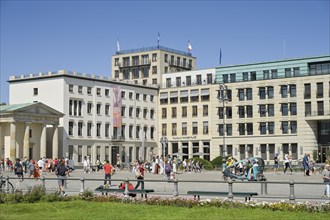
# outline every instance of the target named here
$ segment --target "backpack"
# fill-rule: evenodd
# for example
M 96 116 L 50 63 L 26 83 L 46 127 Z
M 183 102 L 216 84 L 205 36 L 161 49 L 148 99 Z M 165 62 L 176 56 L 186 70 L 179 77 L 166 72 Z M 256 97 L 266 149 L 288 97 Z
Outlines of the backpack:
M 16 174 L 22 174 L 23 172 L 23 167 L 19 162 L 16 167 Z

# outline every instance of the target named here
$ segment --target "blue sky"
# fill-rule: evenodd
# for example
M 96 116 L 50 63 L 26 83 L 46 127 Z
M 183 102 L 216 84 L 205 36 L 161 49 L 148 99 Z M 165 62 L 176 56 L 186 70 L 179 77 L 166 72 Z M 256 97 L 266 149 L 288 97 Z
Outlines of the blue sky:
M 291 58 L 324 55 L 330 55 L 330 36 L 329 32 L 330 22 L 330 0 L 316 1 L 187 1 L 53 1 L 9 1 L 1 0 L 0 68 L 1 86 L 0 102 L 9 102 L 9 90 L 7 81 L 11 75 L 17 75 L 53 71 L 63 69 L 106 76 L 111 74 L 111 56 L 116 52 L 116 41 L 118 37 L 121 50 L 153 46 L 157 46 L 157 36 L 160 32 L 160 44 L 167 47 L 187 51 L 187 43 L 189 39 L 193 48 L 191 52 L 197 59 L 197 69 L 215 67 L 219 65 L 219 50 L 222 49 L 222 65 L 240 64 L 284 59 L 284 40 L 286 57 Z

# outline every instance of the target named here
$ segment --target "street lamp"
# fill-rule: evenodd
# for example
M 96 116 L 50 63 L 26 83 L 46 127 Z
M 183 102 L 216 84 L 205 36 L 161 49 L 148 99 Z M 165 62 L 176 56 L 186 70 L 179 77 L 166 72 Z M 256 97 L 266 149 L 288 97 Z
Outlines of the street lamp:
M 224 84 L 219 84 L 219 96 L 218 98 L 220 102 L 222 102 L 223 111 L 222 117 L 223 115 L 223 139 L 222 156 L 222 168 L 224 172 L 226 161 L 225 156 L 226 152 L 225 137 L 226 132 L 225 131 L 225 102 L 228 101 L 227 92 L 227 86 Z

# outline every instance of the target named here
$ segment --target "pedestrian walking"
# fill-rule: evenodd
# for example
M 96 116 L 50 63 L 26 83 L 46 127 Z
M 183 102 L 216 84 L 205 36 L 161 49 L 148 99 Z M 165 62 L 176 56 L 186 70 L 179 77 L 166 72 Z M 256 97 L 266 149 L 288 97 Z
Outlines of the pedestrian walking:
M 58 178 L 58 182 L 60 193 L 61 194 L 62 192 L 64 196 L 68 196 L 67 195 L 64 190 L 64 186 L 67 174 L 68 174 L 68 169 L 65 165 L 65 160 L 62 159 L 57 167 L 57 170 L 55 172 Z
M 276 153 L 274 159 L 274 171 L 277 175 L 278 174 L 279 164 L 279 155 L 280 154 Z
M 291 155 L 285 154 L 284 163 L 285 161 L 285 166 L 284 173 L 286 173 L 287 168 L 289 168 L 291 172 L 292 175 L 292 170 L 290 162 L 291 162 L 291 157 L 292 159 Z
M 305 154 L 303 160 L 304 174 L 304 176 L 308 176 L 310 175 L 309 172 L 310 172 L 309 167 L 309 154 Z
M 106 160 L 106 162 L 104 166 L 103 167 L 105 177 L 104 178 L 104 184 L 105 188 L 111 187 L 111 176 L 113 172 L 114 167 L 109 163 L 109 160 Z M 107 184 L 107 182 L 109 182 L 108 186 Z
M 326 186 L 324 192 L 324 196 L 326 197 L 330 197 L 330 165 L 326 163 L 325 168 L 322 173 L 322 177 L 325 185 Z

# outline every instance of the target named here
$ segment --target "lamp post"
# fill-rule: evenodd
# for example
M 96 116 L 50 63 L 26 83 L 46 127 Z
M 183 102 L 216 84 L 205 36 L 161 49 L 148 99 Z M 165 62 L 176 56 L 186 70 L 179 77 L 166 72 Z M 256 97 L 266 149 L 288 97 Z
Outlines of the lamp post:
M 221 103 L 222 101 L 223 113 L 223 139 L 222 156 L 222 168 L 224 172 L 226 161 L 225 156 L 226 152 L 225 137 L 226 139 L 225 133 L 226 135 L 225 128 L 225 109 L 225 102 L 228 101 L 227 92 L 227 86 L 224 84 L 219 84 L 219 96 L 218 98 Z

